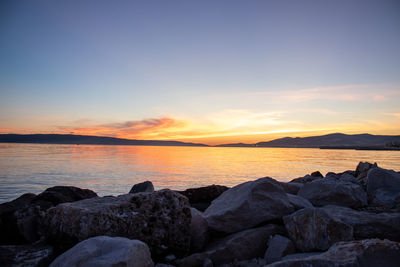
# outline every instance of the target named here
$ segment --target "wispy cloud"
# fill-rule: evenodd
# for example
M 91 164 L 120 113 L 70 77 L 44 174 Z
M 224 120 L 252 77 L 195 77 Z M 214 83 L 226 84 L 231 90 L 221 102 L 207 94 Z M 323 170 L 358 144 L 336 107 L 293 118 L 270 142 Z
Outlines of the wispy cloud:
M 317 100 L 353 102 L 358 101 L 367 101 L 380 102 L 389 100 L 389 99 L 394 96 L 400 97 L 400 85 L 396 84 L 351 84 L 349 85 L 333 86 L 309 88 L 296 90 L 285 90 L 263 91 L 249 92 L 239 94 L 245 97 L 266 97 L 275 101 L 284 101 L 296 103 L 301 102 L 305 102 Z
M 57 127 L 62 131 L 76 134 L 88 134 L 110 136 L 117 137 L 132 138 L 136 138 L 147 135 L 154 135 L 161 132 L 183 127 L 186 123 L 183 121 L 178 120 L 168 117 L 164 117 L 160 118 L 155 118 L 142 120 L 121 122 L 96 125 L 80 127 L 80 126 L 61 126 Z

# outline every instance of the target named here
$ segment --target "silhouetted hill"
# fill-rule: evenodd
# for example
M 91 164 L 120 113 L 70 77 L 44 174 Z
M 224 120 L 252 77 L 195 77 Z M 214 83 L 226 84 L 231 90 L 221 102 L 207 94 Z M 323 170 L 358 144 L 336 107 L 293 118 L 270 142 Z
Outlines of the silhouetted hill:
M 330 134 L 321 136 L 303 137 L 302 138 L 298 137 L 294 138 L 288 137 L 274 140 L 267 142 L 260 142 L 256 144 L 256 146 L 265 147 L 322 147 L 326 146 L 341 147 L 363 147 L 367 146 L 372 147 L 384 147 L 389 143 L 395 141 L 400 141 L 400 136 L 375 135 L 365 134 L 348 135 L 339 133 Z
M 261 142 L 254 144 L 234 144 L 218 145 L 224 147 L 252 147 L 250 146 L 259 147 L 287 147 L 310 148 L 352 148 L 356 149 L 363 148 L 382 148 L 389 147 L 400 144 L 400 136 L 380 135 L 363 134 L 349 135 L 337 133 L 319 136 L 303 137 L 285 137 L 266 142 Z
M 235 143 L 231 144 L 226 144 L 216 145 L 216 147 L 254 147 L 257 145 L 253 144 L 238 143 Z
M 136 140 L 107 137 L 93 136 L 77 135 L 49 134 L 32 134 L 28 135 L 12 134 L 0 134 L 0 142 L 5 143 L 30 143 L 53 144 L 79 144 L 102 145 L 136 145 L 159 146 L 206 146 L 208 145 L 193 143 L 188 143 L 177 141 L 144 140 Z

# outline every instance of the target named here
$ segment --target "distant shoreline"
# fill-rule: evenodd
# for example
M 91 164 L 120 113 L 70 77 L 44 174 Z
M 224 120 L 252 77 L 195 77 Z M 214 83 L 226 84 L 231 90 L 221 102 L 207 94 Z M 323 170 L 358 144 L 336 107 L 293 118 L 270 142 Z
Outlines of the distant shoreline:
M 400 151 L 400 148 L 380 147 L 359 147 L 337 146 L 307 147 L 300 147 L 292 146 L 294 147 L 282 146 L 269 146 L 271 147 L 263 146 L 230 146 L 218 145 L 214 146 L 204 145 L 203 146 L 199 145 L 166 145 L 144 144 L 111 144 L 103 143 L 105 144 L 97 143 L 61 143 L 39 142 L 4 142 L 0 140 L 0 143 L 5 144 L 31 144 L 54 145 L 77 145 L 75 146 L 84 145 L 91 145 L 95 146 L 99 145 L 99 146 L 103 145 L 108 146 L 139 146 L 162 147 L 197 147 L 220 148 L 288 148 L 301 149 L 305 148 L 310 149 L 335 150 L 354 150 L 377 151 Z
M 300 137 L 286 137 L 264 142 L 259 142 L 254 144 L 238 143 L 214 145 L 214 146 L 198 143 L 164 140 L 147 140 L 127 139 L 111 137 L 65 134 L 30 134 L 26 135 L 18 134 L 0 134 L 0 143 L 18 143 L 41 144 L 58 144 L 81 145 L 126 145 L 149 146 L 171 146 L 210 147 L 247 147 L 256 148 L 260 147 L 279 148 L 308 148 L 331 149 L 364 150 L 387 151 L 400 151 L 400 136 L 362 134 L 350 135 L 339 133 L 334 133 L 320 136 Z

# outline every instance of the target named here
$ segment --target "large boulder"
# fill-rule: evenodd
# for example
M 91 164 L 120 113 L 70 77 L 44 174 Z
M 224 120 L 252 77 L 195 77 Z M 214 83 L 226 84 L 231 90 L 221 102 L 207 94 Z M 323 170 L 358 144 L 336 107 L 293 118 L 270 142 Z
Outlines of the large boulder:
M 359 183 L 365 187 L 367 184 L 367 177 L 368 171 L 374 168 L 378 168 L 378 167 L 377 163 L 372 164 L 368 162 L 359 162 L 359 163 L 356 168 L 355 173 L 355 175 L 354 175 Z
M 285 226 L 290 238 L 295 244 L 298 249 L 304 252 L 318 250 L 327 250 L 330 246 L 336 242 L 346 240 L 353 240 L 353 228 L 349 225 L 331 216 L 331 215 L 320 208 L 305 208 L 283 218 Z
M 210 205 L 212 201 L 218 197 L 224 192 L 229 189 L 228 187 L 219 185 L 210 185 L 210 186 L 195 188 L 191 188 L 187 189 L 184 191 L 176 191 L 179 193 L 185 196 L 189 199 L 190 205 L 198 210 L 203 211 L 205 211 Z
M 101 235 L 126 237 L 132 239 L 138 239 L 148 244 L 154 256 L 162 257 L 171 253 L 178 255 L 182 255 L 189 251 L 190 239 L 189 229 L 191 218 L 189 204 L 187 198 L 168 189 L 151 193 L 142 193 L 122 195 L 117 197 L 98 197 L 75 202 L 62 204 L 47 211 L 44 223 L 48 241 L 62 250 L 68 249 L 77 243 L 91 237 Z
M 42 230 L 40 227 L 42 218 L 46 210 L 61 203 L 72 202 L 89 198 L 96 197 L 96 193 L 87 189 L 82 189 L 71 186 L 56 186 L 47 189 L 38 195 L 30 194 L 25 194 L 13 201 L 6 203 L 0 205 L 0 220 L 1 230 L 0 236 L 1 244 L 17 244 L 32 243 L 38 240 L 42 237 Z
M 336 220 L 339 220 L 344 223 L 353 227 L 354 239 L 365 239 L 372 238 L 389 239 L 395 241 L 400 241 L 400 213 L 374 213 L 362 211 L 358 211 L 345 207 L 330 205 L 320 208 Z
M 263 256 L 267 248 L 267 244 L 270 237 L 275 234 L 280 234 L 284 232 L 284 228 L 271 224 L 261 227 L 242 231 L 225 237 L 215 241 L 207 246 L 203 252 L 193 254 L 179 261 L 179 266 L 189 266 L 193 267 L 198 266 L 203 266 L 209 259 L 215 267 L 223 264 L 232 262 L 235 260 L 245 260 Z
M 231 233 L 237 232 L 275 219 L 279 219 L 283 216 L 289 214 L 294 211 L 293 205 L 291 205 L 287 195 L 278 182 L 271 178 L 266 177 L 253 181 L 240 184 L 224 192 L 221 196 L 214 200 L 204 213 L 206 219 L 210 228 L 218 232 Z
M 190 234 L 190 250 L 193 252 L 197 252 L 201 250 L 207 243 L 209 239 L 208 226 L 208 224 L 204 217 L 202 213 L 194 208 L 191 208 L 191 213 Z
M 376 266 L 395 267 L 399 266 L 400 258 L 400 243 L 387 240 L 371 239 L 357 241 L 339 242 L 333 245 L 327 252 L 317 255 L 304 258 L 279 261 L 267 266 L 272 267 L 301 267 L 312 266 L 317 267 L 322 266 L 326 267 L 349 266 Z
M 367 181 L 367 192 L 369 195 L 373 194 L 376 190 L 381 189 L 400 192 L 400 174 L 392 170 L 388 170 L 380 168 L 373 168 L 368 172 Z
M 134 185 L 129 192 L 129 194 L 133 194 L 143 192 L 154 192 L 154 187 L 151 181 L 144 181 L 146 182 L 139 183 Z
M 41 210 L 44 210 L 62 203 L 72 202 L 90 198 L 97 197 L 97 194 L 91 190 L 87 189 L 82 189 L 77 187 L 71 186 L 55 186 L 50 188 L 49 188 L 44 191 L 37 196 L 32 202 L 35 205 L 40 206 Z
M 152 267 L 153 263 L 148 246 L 144 243 L 138 240 L 132 240 L 127 238 L 119 237 L 97 236 L 98 237 L 93 237 L 79 243 L 58 257 L 51 263 L 50 267 L 90 266 L 106 267 L 109 266 L 129 266 Z
M 328 177 L 328 178 L 321 179 L 317 180 L 307 183 L 299 190 L 298 195 L 309 200 L 312 204 L 316 206 L 333 205 L 337 205 L 350 207 L 355 208 L 359 208 L 367 205 L 367 194 L 360 185 L 351 182 L 343 181 Z
M 292 241 L 289 239 L 283 236 L 279 235 L 274 235 L 270 240 L 268 246 L 268 248 L 266 252 L 264 257 L 266 261 L 266 263 L 270 263 L 281 260 L 281 258 L 296 251 L 295 247 Z
M 306 199 L 302 197 L 297 195 L 287 194 L 289 201 L 294 207 L 296 211 L 297 210 L 305 208 L 310 208 L 314 206 Z
M 31 244 L 29 245 L 12 245 L 0 246 L 0 265 L 4 267 L 11 266 L 42 267 L 47 267 L 54 258 L 53 247 L 41 244 Z

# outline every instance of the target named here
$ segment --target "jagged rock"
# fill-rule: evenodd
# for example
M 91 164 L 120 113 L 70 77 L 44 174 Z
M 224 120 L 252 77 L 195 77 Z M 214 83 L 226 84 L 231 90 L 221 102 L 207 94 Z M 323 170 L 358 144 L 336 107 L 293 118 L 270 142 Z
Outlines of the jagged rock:
M 293 242 L 289 239 L 283 236 L 279 235 L 275 235 L 270 239 L 268 247 L 264 257 L 266 261 L 267 264 L 277 261 L 281 260 L 281 258 L 296 251 Z
M 272 224 L 261 227 L 242 231 L 225 237 L 215 241 L 207 246 L 203 252 L 193 254 L 183 259 L 179 262 L 179 266 L 202 266 L 207 259 L 211 259 L 214 266 L 218 266 L 222 264 L 233 262 L 235 260 L 245 260 L 263 256 L 267 247 L 267 243 L 271 235 L 285 232 L 283 228 L 276 225 L 270 225 Z
M 138 240 L 132 240 L 127 238 L 119 237 L 98 236 L 90 238 L 79 243 L 58 257 L 51 263 L 50 267 L 90 266 L 104 267 L 109 266 L 135 266 L 152 267 L 153 264 L 148 246 L 144 243 Z
M 300 189 L 304 184 L 303 183 L 291 182 L 288 183 L 284 182 L 279 182 L 282 187 L 286 193 L 296 195 Z
M 219 185 L 212 185 L 210 186 L 203 187 L 197 188 L 191 188 L 184 191 L 176 191 L 179 193 L 187 197 L 192 207 L 196 208 L 197 210 L 204 211 L 210 206 L 211 202 L 218 197 L 224 192 L 229 189 L 228 187 Z
M 297 195 L 287 194 L 289 201 L 295 208 L 295 210 L 298 210 L 304 208 L 310 208 L 314 206 L 306 199 L 302 197 Z
M 353 228 L 349 225 L 332 216 L 327 212 L 320 208 L 306 208 L 298 211 L 283 218 L 286 229 L 291 239 L 299 250 L 306 252 L 316 250 L 327 250 L 333 243 L 340 241 L 353 239 Z
M 296 178 L 290 181 L 289 183 L 301 183 L 303 184 L 308 183 L 315 180 L 320 179 L 322 178 L 320 177 L 318 177 L 310 175 L 306 175 L 303 177 Z
M 207 243 L 209 238 L 208 229 L 208 225 L 202 213 L 194 208 L 191 208 L 191 217 L 192 215 L 190 226 L 190 250 L 193 252 L 197 252 L 201 250 Z
M 356 168 L 354 176 L 356 177 L 359 182 L 365 185 L 366 185 L 366 181 L 365 179 L 367 176 L 369 170 L 374 168 L 378 168 L 378 167 L 377 163 L 372 164 L 368 162 L 359 162 L 359 163 Z
M 381 189 L 386 189 L 392 191 L 396 191 L 400 192 L 400 174 L 392 170 L 388 170 L 380 168 L 373 168 L 368 172 L 367 179 L 367 194 L 372 195 L 376 190 Z
M 151 181 L 144 181 L 146 182 L 139 183 L 134 185 L 129 192 L 129 194 L 131 194 L 143 192 L 154 192 L 154 187 Z
M 344 223 L 353 227 L 354 239 L 363 239 L 374 238 L 389 239 L 395 241 L 400 241 L 400 213 L 378 213 L 378 214 L 367 212 L 362 211 L 358 211 L 345 207 L 336 206 L 332 205 L 327 205 L 329 206 L 322 207 L 323 210 L 332 217 L 343 222 Z
M 169 254 L 182 255 L 189 251 L 190 241 L 189 229 L 191 217 L 189 205 L 187 198 L 175 192 L 166 189 L 151 193 L 142 193 L 122 195 L 117 197 L 98 197 L 75 202 L 62 204 L 48 210 L 44 222 L 48 241 L 62 250 L 68 249 L 77 243 L 93 236 L 101 235 L 126 237 L 132 239 L 138 239 L 148 244 L 154 257 L 162 257 Z
M 298 267 L 315 266 L 313 267 L 322 266 L 326 267 L 349 266 L 374 266 L 397 267 L 400 261 L 400 243 L 387 240 L 371 239 L 357 241 L 339 242 L 335 244 L 326 252 L 319 255 L 298 259 L 280 261 L 267 266 L 272 267 Z
M 356 208 L 362 207 L 367 205 L 367 195 L 361 186 L 357 184 L 351 182 L 347 182 L 328 177 L 323 179 L 316 180 L 306 184 L 299 190 L 298 195 L 309 200 L 314 206 L 335 205 L 345 206 L 349 207 Z
M 0 246 L 0 262 L 1 266 L 5 267 L 10 266 L 16 266 L 39 267 L 43 267 L 48 266 L 51 261 L 52 261 L 54 256 L 53 252 L 53 248 L 50 246 L 36 244 L 33 245 L 14 245 Z
M 47 189 L 38 195 L 30 194 L 26 194 L 15 200 L 8 203 L 1 204 L 0 210 L 1 232 L 0 236 L 1 244 L 17 244 L 32 243 L 40 239 L 42 235 L 42 231 L 40 228 L 41 221 L 44 214 L 47 209 L 61 203 L 76 201 L 89 198 L 96 197 L 96 193 L 90 190 L 69 186 L 56 186 Z
M 294 211 L 294 208 L 291 204 L 285 192 L 277 181 L 271 178 L 266 177 L 253 181 L 240 184 L 224 192 L 221 196 L 214 200 L 204 213 L 204 215 L 208 223 L 209 228 L 218 232 L 231 233 L 237 232 L 241 230 L 248 229 L 261 223 L 276 219 L 280 219 L 281 217 Z

